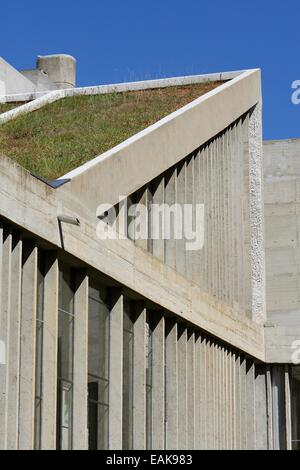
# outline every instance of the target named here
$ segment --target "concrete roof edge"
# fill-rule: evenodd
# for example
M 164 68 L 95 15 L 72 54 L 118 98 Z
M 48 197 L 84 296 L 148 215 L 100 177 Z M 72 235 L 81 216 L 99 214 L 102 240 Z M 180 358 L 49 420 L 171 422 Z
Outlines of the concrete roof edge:
M 167 87 L 192 84 L 195 83 L 204 83 L 207 81 L 224 81 L 231 80 L 245 73 L 246 72 L 258 70 L 258 69 L 249 70 L 231 71 L 226 71 L 207 74 L 193 75 L 157 79 L 140 81 L 98 85 L 95 86 L 79 87 L 60 91 L 65 91 L 66 97 L 79 95 L 98 94 L 103 94 L 115 92 L 134 91 L 162 87 Z M 0 102 L 18 102 L 27 101 L 40 98 L 45 96 L 50 92 L 38 92 L 34 93 L 27 93 L 4 95 L 0 97 Z
M 104 153 L 95 157 L 87 162 L 57 179 L 67 179 L 71 180 L 74 178 L 79 176 L 99 163 L 109 158 L 118 152 L 128 147 L 133 143 L 143 138 L 147 135 L 183 114 L 187 111 L 216 95 L 220 93 L 225 89 L 233 85 L 244 78 L 256 73 L 260 73 L 260 69 L 255 69 L 251 70 L 248 70 L 238 75 L 230 81 L 223 84 L 198 98 L 185 106 L 174 112 L 152 125 L 131 137 L 118 145 Z

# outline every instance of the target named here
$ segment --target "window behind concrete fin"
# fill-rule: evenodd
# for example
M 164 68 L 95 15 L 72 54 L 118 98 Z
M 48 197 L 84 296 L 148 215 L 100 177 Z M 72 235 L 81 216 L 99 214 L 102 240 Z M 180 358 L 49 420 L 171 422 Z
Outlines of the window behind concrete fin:
M 58 315 L 58 340 L 57 383 L 57 449 L 66 450 L 72 448 L 72 433 L 73 411 L 73 367 L 74 345 L 74 294 L 75 290 L 74 285 L 74 278 L 71 268 L 61 264 L 59 276 L 59 292 Z
M 89 450 L 104 450 L 108 449 L 109 388 L 109 320 L 108 289 L 98 285 L 94 282 L 90 280 L 89 291 L 89 313 L 88 336 L 88 416 Z
M 293 367 L 292 370 L 291 405 L 291 410 L 292 432 L 292 450 L 300 450 L 300 367 Z

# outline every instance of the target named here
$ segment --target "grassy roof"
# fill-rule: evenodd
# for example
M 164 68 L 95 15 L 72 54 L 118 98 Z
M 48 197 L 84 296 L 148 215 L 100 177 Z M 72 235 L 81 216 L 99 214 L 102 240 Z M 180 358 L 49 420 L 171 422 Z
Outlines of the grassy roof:
M 0 114 L 4 113 L 11 110 L 12 109 L 16 108 L 25 103 L 0 103 Z
M 218 82 L 148 90 L 91 96 L 82 96 L 65 98 L 0 126 L 0 154 L 10 157 L 29 170 L 45 178 L 54 179 L 64 174 L 108 150 L 171 113 L 218 86 Z M 0 105 L 0 113 L 3 106 L 10 105 Z

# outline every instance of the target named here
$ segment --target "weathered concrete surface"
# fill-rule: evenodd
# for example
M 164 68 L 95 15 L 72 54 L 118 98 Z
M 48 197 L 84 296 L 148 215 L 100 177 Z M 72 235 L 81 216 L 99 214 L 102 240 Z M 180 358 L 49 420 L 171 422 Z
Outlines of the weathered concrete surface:
M 233 79 L 246 72 L 247 71 L 236 71 L 232 72 L 225 72 L 209 74 L 177 77 L 162 79 L 149 80 L 134 82 L 129 82 L 114 84 L 94 86 L 64 89 L 65 97 L 73 96 L 92 95 L 132 91 L 161 88 L 173 86 L 180 86 L 192 84 L 212 82 L 225 82 Z M 18 102 L 27 101 L 31 99 L 37 99 L 45 95 L 45 92 L 35 92 L 31 94 L 22 93 L 10 95 L 8 94 L 4 97 L 6 102 Z
M 48 75 L 45 73 L 39 70 L 35 69 L 31 69 L 29 70 L 23 70 L 22 69 L 21 74 L 30 80 L 34 85 L 36 92 L 48 91 L 57 89 L 57 88 L 54 83 L 50 81 Z
M 64 224 L 63 229 L 64 250 L 101 272 L 157 304 L 243 351 L 260 360 L 264 360 L 263 328 L 246 317 L 242 317 L 222 303 L 204 294 L 199 287 L 143 250 L 136 247 L 131 240 L 97 240 L 95 220 L 89 220 L 88 214 L 80 216 L 81 228 Z M 65 194 L 51 188 L 33 177 L 25 170 L 3 156 L 0 160 L 0 213 L 4 217 L 57 247 L 61 247 L 61 242 L 57 219 L 58 214 L 66 211 L 70 215 L 77 215 L 69 209 L 70 198 L 65 198 Z
M 62 54 L 54 54 L 56 55 L 38 56 L 37 61 L 37 69 L 44 72 L 48 75 L 49 80 L 54 84 L 56 89 L 63 89 L 74 88 L 76 84 L 76 59 L 70 55 Z
M 251 319 L 241 318 L 237 306 L 232 307 L 226 302 L 204 291 L 185 277 L 134 245 L 130 240 L 108 240 L 100 243 L 96 234 L 96 208 L 101 202 L 115 204 L 121 195 L 129 195 L 194 151 L 256 105 L 261 99 L 260 74 L 257 70 L 245 73 L 195 101 L 107 153 L 71 173 L 72 182 L 55 191 L 34 179 L 25 171 L 5 159 L 1 159 L 1 200 L 0 213 L 11 220 L 57 246 L 61 246 L 56 215 L 63 213 L 80 217 L 81 229 L 63 225 L 64 249 L 97 269 L 168 310 L 186 319 L 253 356 L 264 359 L 263 328 L 254 324 Z M 249 164 L 252 157 L 251 179 L 255 164 L 259 162 L 260 139 L 257 132 L 252 129 L 252 151 L 247 143 L 244 157 Z M 256 236 L 254 229 L 258 231 L 261 218 L 257 216 L 257 207 L 255 206 L 250 233 L 256 248 L 260 250 L 261 238 Z M 259 126 L 259 118 L 255 117 L 253 126 Z M 254 187 L 259 190 L 255 174 Z M 254 201 L 259 201 L 255 195 Z
M 33 83 L 24 76 L 2 58 L 0 56 L 0 80 L 4 83 L 5 87 L 5 94 L 26 93 L 30 93 L 34 91 L 34 87 Z
M 267 300 L 268 322 L 266 330 L 266 356 L 268 362 L 288 363 L 292 362 L 292 355 L 295 350 L 293 343 L 300 340 L 300 139 L 282 141 L 272 141 L 264 143 L 265 200 L 266 250 L 267 282 Z

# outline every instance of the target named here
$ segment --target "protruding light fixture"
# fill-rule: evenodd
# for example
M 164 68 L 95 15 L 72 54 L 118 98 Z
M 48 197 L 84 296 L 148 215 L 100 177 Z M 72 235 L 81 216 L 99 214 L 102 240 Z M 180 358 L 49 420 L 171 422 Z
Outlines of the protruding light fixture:
M 80 220 L 78 218 L 69 216 L 62 215 L 58 215 L 58 221 L 61 223 L 65 223 L 70 224 L 76 226 L 80 226 Z

